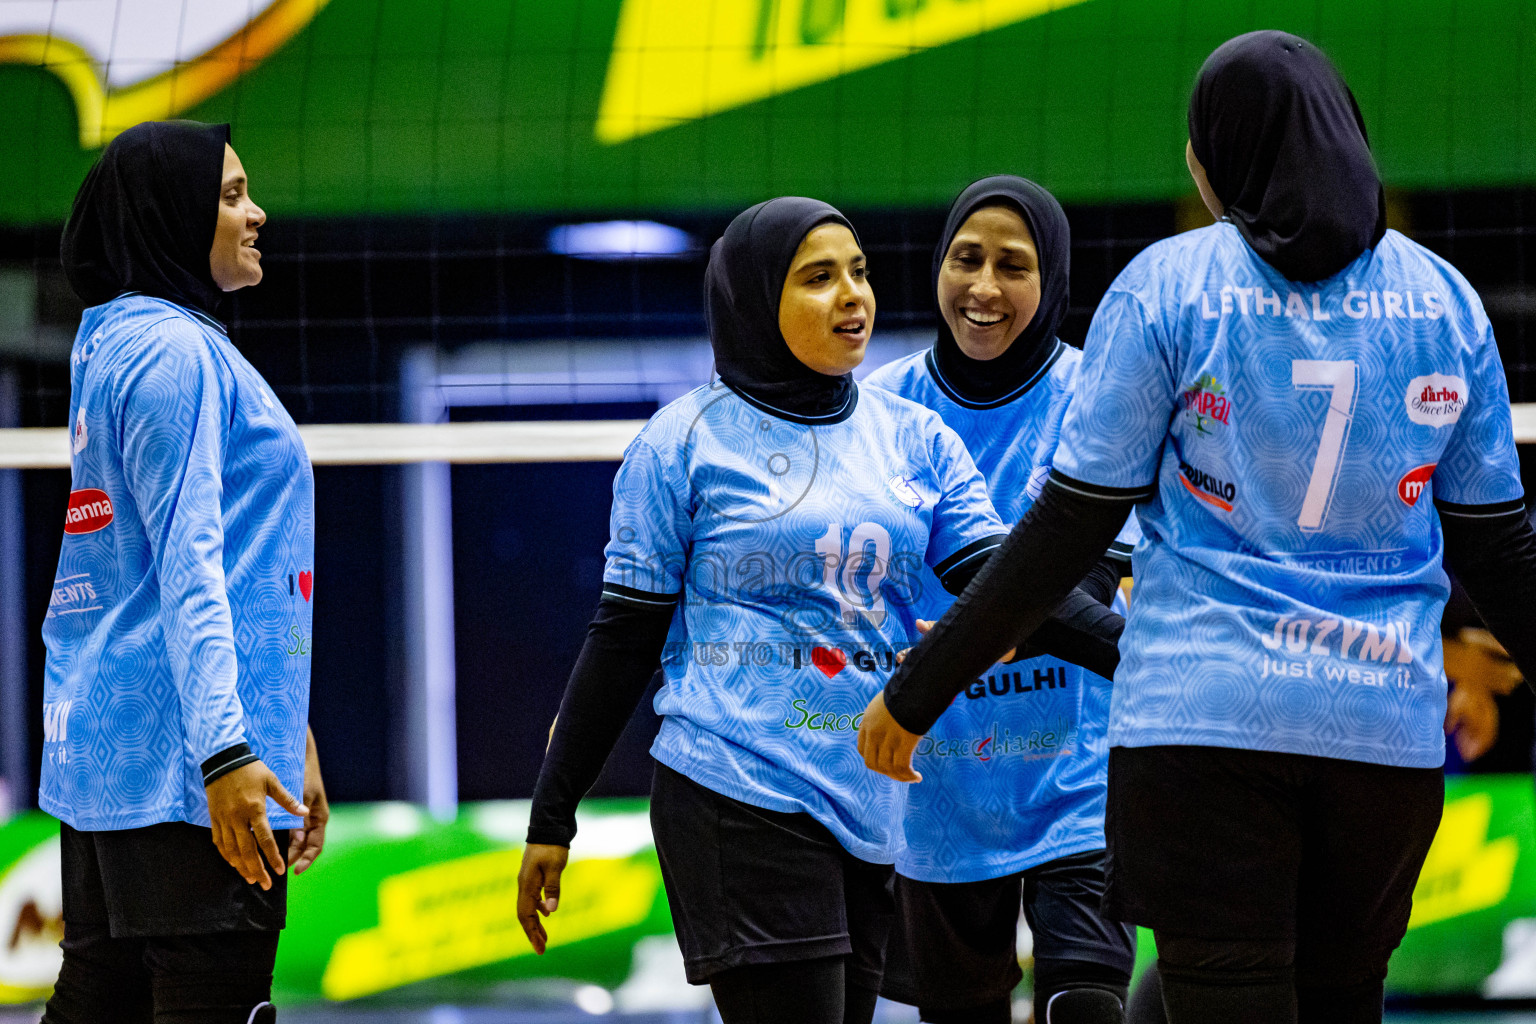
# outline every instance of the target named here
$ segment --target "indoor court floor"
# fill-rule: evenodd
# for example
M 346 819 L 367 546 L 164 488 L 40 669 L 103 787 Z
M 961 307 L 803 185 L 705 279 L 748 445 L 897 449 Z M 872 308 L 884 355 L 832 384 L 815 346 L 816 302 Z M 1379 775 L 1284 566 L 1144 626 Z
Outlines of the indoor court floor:
M 514 1005 L 476 1006 L 389 1007 L 374 1004 L 345 1006 L 282 1008 L 279 1014 L 279 1024 L 585 1024 L 606 1018 L 618 1024 L 718 1024 L 720 1018 L 709 1008 L 627 1014 L 614 1011 L 594 1013 L 572 1005 L 531 1007 Z M 1445 1012 L 1395 1012 L 1386 1014 L 1385 1024 L 1536 1024 L 1536 1010 L 1513 1012 L 1488 1009 Z M 883 1002 L 876 1016 L 876 1024 L 917 1024 L 916 1009 Z M 37 1024 L 40 1008 L 25 1009 L 0 1009 L 0 1024 Z M 1019 1007 L 1016 1020 L 1024 1020 L 1023 1007 Z

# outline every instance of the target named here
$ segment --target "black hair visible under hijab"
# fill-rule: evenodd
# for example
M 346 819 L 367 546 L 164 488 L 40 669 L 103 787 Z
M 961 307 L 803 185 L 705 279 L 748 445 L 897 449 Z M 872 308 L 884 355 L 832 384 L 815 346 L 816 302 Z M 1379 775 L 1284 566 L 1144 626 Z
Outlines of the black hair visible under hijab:
M 1014 175 L 996 175 L 973 182 L 952 203 L 943 233 L 933 256 L 932 282 L 936 298 L 942 264 L 954 238 L 969 217 L 984 206 L 1006 205 L 1022 215 L 1036 246 L 1041 284 L 1040 302 L 1031 320 L 1004 353 L 991 360 L 975 360 L 961 351 L 940 308 L 938 334 L 933 353 L 941 381 L 957 400 L 969 405 L 1001 404 L 1022 392 L 1056 351 L 1056 333 L 1067 309 L 1070 259 L 1070 231 L 1066 216 L 1054 196 L 1036 183 Z
M 1333 275 L 1379 241 L 1385 230 L 1385 201 L 1360 111 L 1350 90 L 1324 54 L 1308 41 L 1281 31 L 1257 31 L 1236 37 L 1217 48 L 1203 65 L 1190 102 L 1187 126 L 1193 150 L 1230 219 L 1258 255 L 1291 281 L 1316 281 Z
M 211 277 L 210 254 L 217 224 L 225 147 L 230 135 L 229 125 L 184 121 L 144 122 L 123 132 L 110 143 L 79 189 L 63 234 L 61 258 L 69 284 L 86 306 L 99 305 L 127 292 L 139 292 L 212 314 L 222 293 Z
M 807 422 L 837 422 L 850 414 L 857 399 L 852 374 L 825 376 L 805 365 L 792 353 L 779 328 L 780 300 L 793 257 L 806 234 L 823 223 L 837 223 L 854 232 L 849 220 L 827 203 L 800 197 L 782 197 L 754 205 L 736 217 L 713 246 L 705 276 L 705 313 L 718 374 L 727 385 L 757 406 Z

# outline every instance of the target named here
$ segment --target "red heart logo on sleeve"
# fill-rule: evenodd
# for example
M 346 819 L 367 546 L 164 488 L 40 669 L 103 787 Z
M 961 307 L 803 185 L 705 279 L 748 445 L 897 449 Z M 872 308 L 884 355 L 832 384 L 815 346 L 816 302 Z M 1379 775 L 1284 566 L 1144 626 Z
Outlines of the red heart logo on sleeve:
M 834 677 L 846 666 L 847 656 L 841 650 L 822 647 L 813 647 L 811 654 L 813 665 L 829 678 Z
M 298 583 L 299 589 L 306 602 L 310 601 L 313 585 L 313 575 L 311 571 L 302 571 L 298 573 Z

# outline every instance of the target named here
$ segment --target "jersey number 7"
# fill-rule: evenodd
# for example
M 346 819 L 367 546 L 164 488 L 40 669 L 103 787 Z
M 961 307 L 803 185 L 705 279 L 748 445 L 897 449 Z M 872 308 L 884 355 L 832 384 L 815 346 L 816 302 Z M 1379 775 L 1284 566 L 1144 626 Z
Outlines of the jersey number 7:
M 1330 505 L 1351 423 L 1356 392 L 1357 364 L 1352 360 L 1292 360 L 1293 387 L 1304 389 L 1326 389 L 1330 392 L 1328 408 L 1311 477 L 1296 523 L 1303 531 L 1314 532 L 1322 529 Z

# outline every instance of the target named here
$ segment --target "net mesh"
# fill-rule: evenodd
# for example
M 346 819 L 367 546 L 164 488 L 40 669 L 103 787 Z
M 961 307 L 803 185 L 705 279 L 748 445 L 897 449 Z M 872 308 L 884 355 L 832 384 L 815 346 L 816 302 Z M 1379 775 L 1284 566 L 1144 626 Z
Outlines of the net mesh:
M 448 472 L 460 796 L 526 796 L 549 719 L 596 595 L 613 461 L 638 420 L 710 375 L 699 288 L 708 246 L 738 209 L 774 194 L 811 194 L 840 205 L 861 230 L 880 304 L 872 365 L 923 344 L 934 324 L 929 262 L 948 198 L 973 177 L 1008 170 L 1035 177 L 1063 197 L 1073 230 L 1071 305 L 1062 337 L 1079 345 L 1099 296 L 1146 244 L 1208 221 L 1182 169 L 1183 107 L 1200 59 L 1225 37 L 1270 23 L 1272 14 L 1218 0 L 753 0 L 750 4 L 672 0 L 327 0 L 7 0 L 0 8 L 0 428 L 63 428 L 68 414 L 68 348 L 81 311 L 57 263 L 59 234 L 71 197 L 106 136 L 143 116 L 230 120 L 256 199 L 267 208 L 261 287 L 232 295 L 222 312 L 236 341 L 309 435 L 318 454 L 319 578 L 331 581 L 315 648 L 316 710 L 339 799 L 415 795 L 403 589 L 413 471 L 393 464 L 448 454 L 469 462 Z M 1528 6 L 1416 0 L 1385 7 L 1300 0 L 1282 18 L 1334 55 L 1359 97 L 1389 192 L 1390 223 L 1453 262 L 1484 295 L 1516 403 L 1535 403 L 1536 87 L 1536 15 Z M 14 601 L 0 609 L 0 721 L 29 721 L 25 757 L 0 736 L 0 773 L 15 777 L 38 759 L 42 652 L 36 629 L 47 603 L 68 476 L 58 435 L 0 434 L 0 464 L 56 467 L 0 471 L 0 519 L 17 527 L 0 549 Z M 645 736 L 637 725 L 602 785 L 608 793 L 643 790 Z M 568 229 L 621 222 L 619 241 Z M 1523 412 L 1521 439 L 1536 440 L 1536 422 Z

